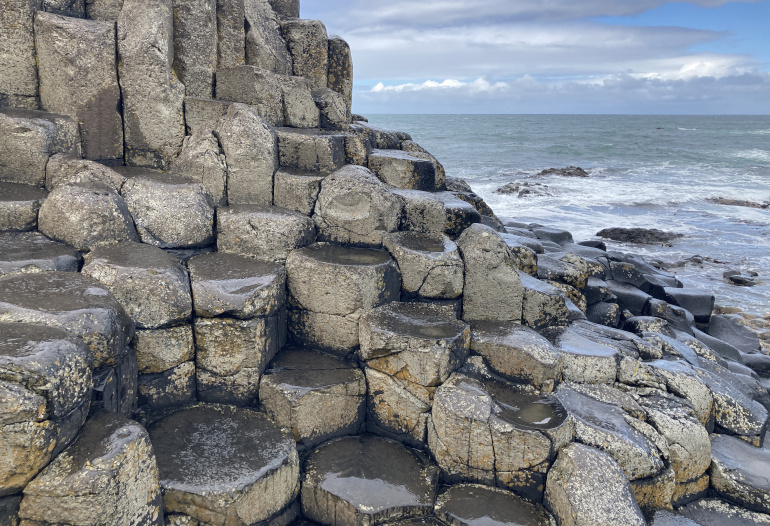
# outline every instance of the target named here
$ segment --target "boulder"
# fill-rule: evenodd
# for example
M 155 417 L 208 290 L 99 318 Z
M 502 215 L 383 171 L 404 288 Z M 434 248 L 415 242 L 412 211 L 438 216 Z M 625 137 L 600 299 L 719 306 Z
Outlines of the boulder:
M 69 154 L 80 157 L 81 153 L 80 136 L 77 122 L 70 117 L 39 111 L 0 107 L 0 141 L 4 146 L 0 154 L 0 181 L 19 183 L 42 187 L 45 183 L 45 170 L 49 157 L 60 153 Z
M 10 99 L 10 105 L 32 109 L 37 109 L 38 81 L 33 23 L 35 13 L 41 8 L 41 0 L 25 0 L 6 5 L 0 17 L 0 54 L 4 58 L 0 66 L 0 107 L 5 106 L 5 99 Z
M 435 168 L 430 161 L 416 157 L 407 152 L 399 150 L 384 150 L 374 149 L 369 156 L 368 167 L 381 180 L 387 184 L 398 188 L 428 191 L 436 190 L 435 183 L 436 179 Z
M 150 426 L 148 430 L 157 457 L 165 512 L 182 513 L 204 524 L 226 524 L 234 526 L 247 526 L 273 518 L 287 508 L 298 493 L 300 465 L 292 436 L 264 415 L 250 410 L 223 406 L 199 405 L 173 414 Z
M 326 29 L 323 23 L 319 21 L 294 18 L 286 18 L 281 20 L 281 28 L 293 61 L 293 74 L 308 79 L 314 89 L 327 88 L 328 63 L 328 38 Z
M 99 246 L 87 255 L 82 273 L 102 283 L 115 297 L 135 323 L 137 328 L 146 329 L 154 329 L 183 322 L 190 318 L 192 311 L 192 301 L 189 278 L 186 270 L 169 255 L 157 247 L 139 243 L 127 242 L 118 244 Z
M 346 41 L 340 37 L 335 35 L 330 35 L 328 42 L 328 66 L 327 83 L 328 87 L 343 96 L 348 113 L 352 105 L 353 71 L 353 64 L 350 47 Z
M 329 173 L 344 167 L 345 161 L 344 136 L 338 132 L 332 132 L 321 130 L 286 128 L 276 129 L 278 143 L 279 163 L 281 167 L 290 168 L 310 172 Z
M 322 241 L 368 246 L 381 246 L 384 234 L 397 230 L 401 214 L 400 201 L 366 168 L 349 165 L 333 173 L 323 181 L 313 217 L 318 229 L 318 239 Z
M 78 272 L 81 261 L 80 253 L 71 247 L 51 240 L 41 234 L 34 232 L 9 232 L 0 235 L 0 276 L 21 273 L 34 273 L 48 271 L 61 271 Z
M 117 22 L 119 79 L 123 103 L 126 164 L 167 170 L 180 151 L 185 134 L 183 104 L 185 89 L 176 77 L 172 69 L 173 47 L 173 12 L 171 0 L 125 0 Z
M 288 168 L 281 168 L 275 173 L 274 182 L 274 205 L 293 210 L 308 216 L 312 216 L 321 187 L 321 184 L 327 174 L 310 172 Z
M 524 524 L 535 526 L 550 526 L 555 525 L 555 521 L 542 505 L 533 503 L 521 498 L 510 492 L 477 484 L 462 484 L 451 487 L 440 495 L 436 503 L 435 513 L 444 522 L 452 526 L 471 526 L 481 520 L 490 526 L 513 526 Z
M 280 81 L 280 77 L 274 73 L 254 66 L 239 65 L 216 70 L 216 98 L 231 101 L 248 105 L 253 112 L 272 126 L 284 126 L 283 90 Z
M 214 209 L 211 197 L 202 184 L 192 182 L 179 176 L 144 168 L 123 168 L 118 171 L 129 178 L 122 188 L 121 193 L 130 211 L 142 242 L 162 248 L 187 248 L 211 245 L 214 238 Z
M 238 66 L 245 64 L 245 4 L 243 0 L 216 0 L 217 32 L 217 68 L 226 68 Z
M 307 246 L 315 240 L 316 234 L 315 225 L 309 217 L 294 211 L 278 207 L 258 205 L 235 205 L 219 209 L 217 216 L 217 248 L 219 252 L 235 254 L 270 262 L 285 262 L 289 254 L 294 250 Z
M 712 459 L 710 472 L 712 489 L 718 494 L 725 499 L 736 503 L 745 508 L 764 513 L 770 513 L 770 451 L 762 448 L 757 448 L 736 437 L 713 434 L 711 438 L 711 447 Z
M 302 484 L 301 504 L 303 516 L 322 524 L 350 525 L 363 524 L 376 524 L 384 520 L 397 520 L 426 517 L 432 513 L 438 479 L 437 469 L 425 456 L 415 450 L 411 450 L 394 441 L 366 435 L 338 439 L 327 443 L 312 452 L 306 461 Z
M 144 428 L 137 423 L 112 413 L 100 413 L 88 421 L 78 439 L 61 454 L 25 488 L 19 514 L 25 524 L 40 526 L 51 524 L 113 525 L 132 524 L 163 525 L 162 499 L 158 479 L 158 470 L 152 445 Z
M 577 526 L 587 526 L 597 524 L 620 524 L 644 526 L 646 522 L 637 504 L 629 483 L 620 467 L 609 455 L 586 445 L 574 443 L 562 448 L 548 475 L 545 494 L 545 504 L 561 524 L 573 524 Z
M 268 0 L 251 0 L 244 2 L 246 27 L 246 63 L 276 73 L 284 75 L 291 75 L 293 71 L 293 63 L 285 41 L 281 33 L 281 27 L 277 12 L 273 8 Z
M 309 348 L 288 348 L 281 352 L 271 363 L 261 380 L 259 395 L 260 403 L 271 416 L 291 429 L 294 439 L 303 447 L 310 448 L 333 438 L 357 433 L 363 428 L 366 409 L 365 398 L 367 387 L 364 375 L 358 367 L 337 357 Z
M 49 192 L 61 186 L 71 184 L 89 187 L 100 185 L 105 185 L 119 193 L 126 179 L 124 176 L 103 164 L 87 159 L 82 159 L 66 154 L 56 154 L 50 158 L 46 166 L 46 174 L 45 187 Z
M 202 97 L 213 97 L 214 76 L 217 59 L 217 0 L 172 0 L 174 20 L 173 27 L 173 36 L 174 52 L 173 69 L 184 86 L 187 96 Z
M 47 191 L 24 184 L 0 182 L 0 231 L 27 231 L 36 229 L 38 222 L 38 212 L 47 195 Z
M 218 140 L 212 132 L 204 127 L 191 135 L 185 137 L 181 153 L 172 166 L 171 172 L 188 181 L 200 184 L 210 196 L 215 207 L 227 206 L 227 181 L 228 169 L 224 154 L 220 148 Z
M 601 230 L 596 234 L 597 236 L 615 241 L 636 244 L 642 244 L 663 245 L 683 236 L 679 233 L 667 232 L 656 229 L 636 228 L 628 228 L 614 227 Z

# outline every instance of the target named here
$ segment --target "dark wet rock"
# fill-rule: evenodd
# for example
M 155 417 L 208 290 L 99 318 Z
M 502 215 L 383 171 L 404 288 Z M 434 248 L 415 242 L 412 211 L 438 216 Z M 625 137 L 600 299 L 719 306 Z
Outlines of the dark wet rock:
M 757 335 L 752 331 L 741 324 L 734 318 L 723 315 L 712 315 L 707 332 L 712 337 L 720 339 L 741 351 L 745 353 L 752 353 L 759 352 L 761 348 Z
M 501 236 L 508 246 L 514 258 L 516 268 L 532 276 L 537 276 L 537 250 L 533 249 L 533 244 L 526 239 L 506 233 L 500 233 Z
M 711 441 L 712 461 L 710 474 L 712 487 L 716 493 L 727 500 L 737 503 L 743 507 L 764 513 L 770 513 L 770 451 L 755 447 L 738 438 L 725 435 L 712 435 Z
M 668 302 L 681 307 L 693 314 L 696 322 L 708 324 L 713 310 L 715 298 L 712 293 L 698 289 L 686 288 L 675 288 L 665 287 L 666 299 Z
M 710 476 L 706 473 L 693 481 L 682 483 L 677 483 L 674 488 L 674 492 L 671 501 L 672 506 L 681 509 L 681 507 L 708 496 L 710 489 Z
M 519 386 L 490 378 L 472 377 L 458 372 L 435 391 L 431 420 L 428 425 L 428 444 L 433 455 L 442 470 L 443 477 L 450 481 L 469 481 L 502 487 L 534 500 L 542 498 L 546 473 L 557 450 L 572 439 L 573 425 L 566 410 L 554 397 L 542 397 L 528 393 Z
M 494 371 L 504 377 L 517 382 L 530 384 L 544 392 L 550 392 L 560 380 L 562 366 L 560 353 L 549 341 L 534 330 L 512 322 L 487 322 L 473 322 L 471 334 L 471 348 L 473 352 L 484 357 Z
M 526 273 L 520 271 L 519 276 L 523 288 L 522 311 L 521 323 L 536 330 L 556 326 L 566 326 L 571 318 L 566 298 L 563 292 L 548 283 L 537 279 Z
M 584 320 L 579 320 L 573 323 L 573 327 L 578 334 L 594 342 L 614 348 L 626 356 L 633 358 L 654 359 L 660 357 L 657 347 L 653 345 L 641 338 L 628 332 L 614 328 L 600 325 Z
M 656 229 L 634 228 L 625 228 L 615 227 L 602 230 L 595 235 L 615 241 L 636 244 L 667 244 L 678 238 L 683 236 L 682 234 L 666 232 Z
M 22 497 L 21 495 L 12 495 L 14 496 L 0 497 L 0 525 L 5 526 L 18 526 L 18 513 L 19 507 Z
M 288 505 L 298 492 L 299 478 L 299 462 L 294 441 L 288 432 L 283 430 L 264 415 L 253 411 L 225 406 L 211 406 L 201 405 L 178 412 L 154 424 L 148 429 L 157 458 L 165 511 L 186 514 L 204 523 L 225 524 L 245 526 L 269 519 Z
M 512 256 L 507 245 L 497 232 L 488 227 L 476 224 L 466 229 L 457 241 L 458 246 L 465 262 L 465 280 L 463 298 L 463 317 L 467 320 L 521 321 L 524 290 L 519 274 L 511 265 Z
M 227 205 L 227 165 L 224 154 L 220 148 L 218 140 L 211 130 L 205 127 L 185 138 L 180 154 L 171 166 L 171 171 L 188 181 L 200 184 L 211 197 L 213 206 L 219 207 Z
M 323 181 L 313 217 L 317 226 L 319 240 L 358 245 L 381 246 L 383 234 L 397 230 L 401 217 L 401 202 L 367 168 L 349 165 L 333 173 Z
M 395 259 L 401 272 L 403 290 L 406 294 L 433 299 L 453 299 L 462 295 L 464 265 L 456 244 L 444 235 L 413 232 L 398 232 L 383 236 L 383 244 Z
M 97 368 L 93 372 L 94 384 L 90 409 L 92 414 L 101 409 L 131 418 L 137 409 L 138 391 L 138 365 L 135 352 L 131 351 L 114 364 Z
M 571 286 L 561 282 L 550 280 L 544 280 L 544 282 L 562 292 L 568 302 L 584 316 L 587 306 L 584 295 L 577 289 Z
M 0 281 L 0 321 L 36 323 L 63 328 L 82 338 L 93 353 L 95 367 L 112 364 L 127 353 L 127 344 L 134 332 L 134 325 L 120 304 L 104 286 L 95 280 L 76 273 L 64 272 L 48 272 L 36 274 L 28 274 L 9 276 Z
M 161 494 L 158 482 L 158 470 L 152 445 L 144 428 L 137 423 L 112 413 L 101 413 L 88 421 L 78 439 L 62 453 L 25 488 L 19 514 L 26 524 L 37 526 L 52 524 L 137 524 L 158 525 L 163 523 Z
M 188 324 L 164 329 L 142 330 L 137 330 L 132 343 L 136 351 L 139 372 L 143 374 L 155 374 L 162 373 L 194 359 L 194 347 L 192 327 Z
M 189 404 L 197 400 L 196 391 L 196 370 L 194 361 L 189 361 L 157 374 L 146 374 L 138 376 L 138 406 L 153 409 L 161 409 Z
M 121 175 L 114 170 L 100 163 L 90 160 L 77 158 L 71 155 L 63 154 L 58 154 L 51 157 L 46 166 L 46 179 L 45 186 L 48 191 L 52 191 L 58 187 L 69 184 L 81 185 L 86 187 L 98 184 L 107 185 L 118 193 L 125 181 L 125 176 Z
M 611 280 L 607 280 L 607 284 L 611 293 L 617 297 L 618 304 L 624 309 L 630 311 L 633 315 L 638 316 L 642 315 L 645 311 L 646 306 L 648 302 L 652 297 L 632 285 Z
M 41 234 L 29 232 L 31 233 L 0 233 L 0 276 L 19 273 L 33 273 L 45 271 L 58 271 L 77 272 L 80 266 L 81 257 L 78 251 L 71 247 L 51 240 Z
M 681 515 L 693 521 L 700 526 L 721 526 L 727 524 L 734 526 L 759 526 L 770 525 L 770 515 L 751 511 L 717 498 L 709 498 L 694 502 L 678 510 Z
M 742 357 L 743 363 L 749 368 L 763 378 L 770 378 L 770 356 L 763 354 L 744 354 Z
M 567 261 L 563 261 L 547 255 L 537 255 L 537 277 L 542 280 L 549 280 L 556 281 L 567 284 L 577 289 L 584 289 L 586 285 L 588 277 L 588 273 L 583 269 Z
M 573 243 L 572 234 L 568 231 L 549 227 L 537 226 L 532 229 L 532 232 L 541 240 L 550 241 L 560 245 L 566 243 Z
M 565 380 L 580 383 L 604 383 L 609 384 L 614 382 L 617 375 L 617 362 L 619 351 L 613 347 L 587 338 L 585 334 L 581 334 L 574 328 L 569 328 L 561 333 L 555 340 L 555 345 L 561 354 L 563 367 L 563 376 Z
M 589 277 L 587 281 L 584 293 L 585 293 L 586 301 L 589 306 L 601 302 L 611 300 L 612 295 L 607 284 L 604 280 L 594 277 Z
M 687 310 L 681 307 L 669 304 L 664 301 L 653 298 L 649 300 L 645 307 L 644 314 L 648 316 L 654 316 L 664 320 L 673 328 L 692 335 L 694 331 L 693 327 L 695 320 L 693 315 Z
M 730 283 L 734 285 L 739 286 L 750 287 L 755 286 L 759 283 L 754 279 L 750 277 L 734 275 L 727 278 Z
M 440 200 L 432 193 L 415 190 L 394 189 L 390 190 L 402 205 L 403 209 L 400 219 L 399 230 L 423 233 L 444 233 L 448 224 L 448 218 L 443 201 Z
M 430 161 L 434 167 L 435 175 L 434 188 L 437 190 L 443 190 L 447 189 L 446 184 L 446 171 L 442 164 L 427 150 L 413 141 L 409 140 L 401 142 L 401 150 L 408 153 L 413 156 L 422 159 Z M 480 206 L 486 206 L 482 199 L 475 194 L 472 195 L 476 197 L 466 196 L 472 200 L 477 199 Z M 455 194 L 459 196 L 466 192 L 459 192 Z M 494 215 L 489 208 L 487 214 Z M 473 193 L 469 191 L 468 194 Z
M 644 526 L 646 522 L 637 504 L 629 483 L 619 465 L 607 454 L 585 445 L 573 443 L 562 449 L 548 475 L 544 503 L 562 524 L 588 525 L 599 524 L 623 524 Z
M 706 201 L 712 202 L 716 204 L 725 205 L 745 207 L 759 209 L 765 209 L 770 208 L 770 203 L 765 202 L 763 203 L 741 200 L 718 197 L 716 198 L 710 198 Z
M 366 409 L 365 400 L 367 386 L 363 372 L 356 366 L 335 356 L 305 348 L 287 348 L 273 360 L 261 380 L 259 395 L 260 403 L 273 418 L 290 428 L 294 439 L 303 446 L 311 448 L 330 439 L 350 434 L 356 434 L 363 429 Z
M 46 112 L 13 108 L 0 108 L 0 138 L 4 146 L 0 156 L 0 181 L 18 183 L 41 187 L 45 184 L 45 169 L 48 159 L 55 154 L 62 153 L 80 156 L 80 140 L 77 122 L 69 117 Z M 29 34 L 33 32 L 30 27 Z
M 83 274 L 97 280 L 109 289 L 135 323 L 137 328 L 148 329 L 158 328 L 187 320 L 192 314 L 192 301 L 188 273 L 176 260 L 159 248 L 141 243 L 126 242 L 118 244 L 101 246 L 96 248 L 86 256 Z
M 305 517 L 323 524 L 350 525 L 426 517 L 432 513 L 438 477 L 437 469 L 424 456 L 393 441 L 368 435 L 343 438 L 325 444 L 313 452 L 306 461 L 302 485 L 302 512 Z
M 37 228 L 39 210 L 47 195 L 47 191 L 24 184 L 0 182 L 0 231 L 29 231 Z
M 553 517 L 539 504 L 535 504 L 521 498 L 510 492 L 486 486 L 471 484 L 463 484 L 451 487 L 447 491 L 440 495 L 436 504 L 436 514 L 447 524 L 454 526 L 469 526 L 482 523 L 491 526 L 549 526 L 555 524 Z
M 589 306 L 586 308 L 586 316 L 588 320 L 594 323 L 604 325 L 610 327 L 616 327 L 619 325 L 621 316 L 621 310 L 619 305 L 615 303 L 600 302 Z
M 446 220 L 444 232 L 454 240 L 471 225 L 482 222 L 482 216 L 473 205 L 457 197 L 451 192 L 437 192 L 432 195 L 441 202 L 444 208 Z
M 308 216 L 312 216 L 321 187 L 321 184 L 327 174 L 308 172 L 287 168 L 281 168 L 276 172 L 274 180 L 274 202 L 276 206 L 293 210 Z
M 416 157 L 408 152 L 400 150 L 384 150 L 374 149 L 369 156 L 368 167 L 381 180 L 387 184 L 398 188 L 428 191 L 436 190 L 435 184 L 436 178 L 435 167 L 430 161 Z
M 105 242 L 134 241 L 139 240 L 129 209 L 122 197 L 109 186 L 96 184 L 89 187 L 83 186 L 81 184 L 60 186 L 51 192 L 41 207 L 38 222 L 40 232 L 55 240 L 71 245 L 80 250 L 89 250 L 95 245 Z
M 215 317 L 223 315 L 245 319 L 262 316 L 272 316 L 286 304 L 286 269 L 281 265 L 254 260 L 243 256 L 218 252 L 193 257 L 188 263 L 196 316 Z
M 554 175 L 566 177 L 589 177 L 589 174 L 583 168 L 573 166 L 569 166 L 565 168 L 551 168 L 543 170 L 536 175 L 541 176 L 547 176 Z
M 519 198 L 525 198 L 535 196 L 551 196 L 547 186 L 540 183 L 518 182 L 513 183 L 509 183 L 495 190 L 495 193 L 506 195 L 512 195 Z
M 270 262 L 284 262 L 291 251 L 307 246 L 315 240 L 316 230 L 312 220 L 306 216 L 295 211 L 278 207 L 258 205 L 235 205 L 225 208 L 219 208 L 217 215 L 217 247 L 220 252 L 235 254 Z

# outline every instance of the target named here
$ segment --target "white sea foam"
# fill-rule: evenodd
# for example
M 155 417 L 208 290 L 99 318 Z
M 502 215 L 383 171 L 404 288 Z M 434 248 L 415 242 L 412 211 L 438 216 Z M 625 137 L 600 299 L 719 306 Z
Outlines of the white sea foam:
M 762 162 L 770 162 L 770 151 L 766 150 L 756 149 L 749 150 L 745 150 L 737 151 L 734 155 L 738 158 L 750 160 L 754 160 Z

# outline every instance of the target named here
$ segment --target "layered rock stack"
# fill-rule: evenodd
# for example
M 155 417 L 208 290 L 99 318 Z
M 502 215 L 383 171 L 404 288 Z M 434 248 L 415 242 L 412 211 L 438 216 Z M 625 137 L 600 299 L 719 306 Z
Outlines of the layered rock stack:
M 402 132 L 382 130 L 351 114 L 352 64 L 349 46 L 318 21 L 302 20 L 298 0 L 5 0 L 0 8 L 0 525 L 74 525 L 283 526 L 299 521 L 330 525 L 393 524 L 770 524 L 770 451 L 763 447 L 768 423 L 770 364 L 755 335 L 727 316 L 714 315 L 714 297 L 689 288 L 636 256 L 612 252 L 599 242 L 575 243 L 569 233 L 539 225 L 503 224 L 464 181 L 447 177 L 441 163 Z

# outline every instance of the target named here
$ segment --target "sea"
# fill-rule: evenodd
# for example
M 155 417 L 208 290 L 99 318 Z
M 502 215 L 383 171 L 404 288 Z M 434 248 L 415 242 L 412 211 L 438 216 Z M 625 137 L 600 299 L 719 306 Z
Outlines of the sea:
M 631 227 L 654 228 L 683 235 L 666 245 L 629 245 L 606 240 L 609 249 L 635 253 L 664 262 L 686 286 L 710 290 L 717 296 L 717 304 L 760 315 L 770 314 L 770 208 L 755 208 L 715 203 L 714 199 L 729 199 L 764 204 L 770 203 L 770 116 L 649 116 L 627 115 L 366 115 L 371 124 L 407 132 L 443 164 L 448 176 L 463 178 L 493 208 L 502 221 L 537 223 L 571 231 L 576 241 L 598 239 L 596 233 L 607 227 Z M 589 174 L 589 178 L 539 175 L 544 169 L 579 166 Z M 756 275 L 754 287 L 741 287 L 728 283 L 722 274 L 733 269 L 745 275 Z M 510 182 L 531 190 L 527 195 L 504 195 L 495 191 Z

